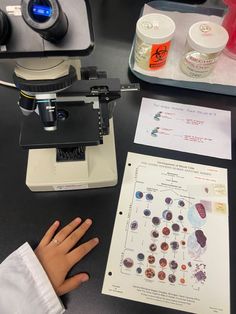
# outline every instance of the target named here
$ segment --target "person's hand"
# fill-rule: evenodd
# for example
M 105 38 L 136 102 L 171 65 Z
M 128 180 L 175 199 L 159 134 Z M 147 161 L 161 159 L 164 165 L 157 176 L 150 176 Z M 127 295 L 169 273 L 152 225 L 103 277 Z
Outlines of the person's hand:
M 99 243 L 98 238 L 94 238 L 86 242 L 75 248 L 74 247 L 90 227 L 92 223 L 91 219 L 88 219 L 81 223 L 81 218 L 76 218 L 55 235 L 56 230 L 59 226 L 59 221 L 55 221 L 53 225 L 48 230 L 35 250 L 35 253 L 47 274 L 56 293 L 60 296 L 78 287 L 82 283 L 89 279 L 88 273 L 80 273 L 69 278 L 66 277 L 70 269 L 78 262 Z

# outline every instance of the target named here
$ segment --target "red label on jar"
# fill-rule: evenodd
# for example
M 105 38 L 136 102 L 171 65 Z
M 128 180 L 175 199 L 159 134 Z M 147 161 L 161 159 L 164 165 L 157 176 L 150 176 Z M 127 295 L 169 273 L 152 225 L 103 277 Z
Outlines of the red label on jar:
M 149 64 L 149 68 L 150 70 L 154 70 L 162 67 L 165 65 L 168 54 L 168 50 L 169 52 L 171 42 L 170 41 L 165 43 L 160 44 L 156 44 L 152 45 L 151 55 L 150 57 Z

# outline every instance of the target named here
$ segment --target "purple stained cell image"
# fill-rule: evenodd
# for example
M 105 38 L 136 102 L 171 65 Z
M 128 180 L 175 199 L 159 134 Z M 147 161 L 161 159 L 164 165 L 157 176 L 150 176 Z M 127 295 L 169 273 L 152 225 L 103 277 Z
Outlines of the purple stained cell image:
M 170 244 L 170 245 L 172 249 L 173 251 L 174 249 L 174 251 L 179 249 L 179 243 L 176 241 L 172 241 Z
M 173 215 L 171 211 L 169 210 L 164 210 L 162 214 L 162 216 L 165 220 L 169 221 L 172 220 Z
M 179 215 L 178 218 L 180 221 L 183 221 L 184 219 L 183 215 Z
M 150 250 L 154 252 L 155 250 L 156 252 L 157 247 L 158 246 L 154 243 L 152 243 L 149 247 Z
M 175 223 L 173 224 L 172 225 L 172 230 L 175 232 L 179 232 L 180 231 L 180 227 L 179 224 Z
M 168 280 L 172 283 L 174 283 L 176 280 L 176 276 L 174 274 L 170 274 L 168 277 Z
M 173 201 L 171 197 L 166 197 L 165 199 L 165 203 L 169 205 L 173 203 Z
M 137 273 L 140 274 L 142 273 L 142 268 L 138 267 L 136 270 Z
M 134 264 L 133 260 L 130 258 L 125 258 L 123 261 L 124 266 L 128 268 L 131 268 Z
M 169 263 L 169 267 L 174 270 L 178 268 L 178 263 L 174 260 L 173 260 Z
M 159 235 L 158 231 L 154 230 L 151 232 L 151 236 L 154 238 L 158 238 L 159 236 Z
M 151 215 L 151 211 L 149 209 L 145 209 L 143 212 L 145 216 L 150 216 Z
M 146 194 L 146 200 L 150 201 L 153 200 L 153 195 L 151 193 L 147 193 L 149 194 Z
M 195 204 L 189 208 L 188 213 L 188 219 L 191 224 L 194 228 L 201 228 L 206 222 L 206 210 L 203 204 L 201 203 L 197 203 Z
M 178 204 L 180 207 L 184 207 L 185 206 L 185 202 L 183 200 L 179 200 L 178 203 Z
M 136 198 L 138 199 L 142 199 L 143 197 L 143 193 L 141 191 L 137 191 L 135 194 Z
M 161 221 L 159 217 L 153 217 L 152 219 L 152 223 L 156 226 L 160 224 Z
M 196 238 L 198 243 L 199 243 L 202 248 L 206 246 L 206 243 L 207 239 L 202 230 L 196 230 L 195 233 Z
M 139 253 L 137 256 L 137 258 L 139 261 L 143 261 L 145 257 L 143 253 Z
M 199 281 L 205 281 L 207 277 L 206 278 L 206 273 L 201 270 L 197 272 L 196 272 L 194 276 L 195 276 L 195 278 Z
M 130 226 L 131 230 L 136 230 L 138 227 L 138 222 L 134 220 L 134 221 L 131 222 Z

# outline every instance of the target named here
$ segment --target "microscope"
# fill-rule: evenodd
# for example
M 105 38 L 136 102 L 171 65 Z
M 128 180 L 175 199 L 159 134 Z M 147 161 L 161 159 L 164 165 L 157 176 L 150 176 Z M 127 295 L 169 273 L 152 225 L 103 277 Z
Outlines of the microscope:
M 107 78 L 106 72 L 98 71 L 96 67 L 81 67 L 80 57 L 90 54 L 94 46 L 94 41 L 90 11 L 88 1 L 82 0 L 1 0 L 0 7 L 0 59 L 13 59 L 15 63 L 15 69 L 13 75 L 14 82 L 19 92 L 19 106 L 23 114 L 20 135 L 20 146 L 29 150 L 26 178 L 26 184 L 31 191 L 51 191 L 72 190 L 112 186 L 117 183 L 117 172 L 114 133 L 112 116 L 115 105 L 115 100 L 119 98 L 122 90 L 138 90 L 138 85 L 121 86 L 119 79 Z

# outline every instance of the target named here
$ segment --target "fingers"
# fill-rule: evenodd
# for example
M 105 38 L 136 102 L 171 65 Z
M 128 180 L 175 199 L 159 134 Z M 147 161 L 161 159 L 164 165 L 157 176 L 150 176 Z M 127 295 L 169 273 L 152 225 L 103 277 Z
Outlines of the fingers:
M 59 287 L 57 289 L 57 295 L 60 296 L 69 292 L 75 289 L 81 285 L 81 283 L 85 282 L 89 280 L 89 278 L 88 274 L 84 273 L 82 273 L 74 276 L 65 280 L 63 284 Z
M 45 234 L 39 244 L 39 245 L 44 246 L 48 245 L 48 244 L 52 239 L 56 231 L 60 224 L 60 222 L 59 221 L 55 221 L 50 227 Z
M 86 219 L 80 226 L 80 227 L 73 231 L 63 242 L 60 246 L 63 250 L 63 251 L 67 253 L 68 252 L 72 249 L 83 236 L 90 227 L 92 224 L 92 220 L 90 219 Z M 58 236 L 57 237 L 58 239 Z
M 57 233 L 56 237 L 55 237 L 58 242 L 58 243 L 62 243 L 73 231 L 73 230 L 77 228 L 81 222 L 81 218 L 77 217 L 67 225 L 61 230 Z
M 73 250 L 69 253 L 68 252 L 67 257 L 69 264 L 70 268 L 72 267 L 78 262 L 95 247 L 96 247 L 99 242 L 99 240 L 98 238 L 94 238 L 82 244 L 78 247 Z

